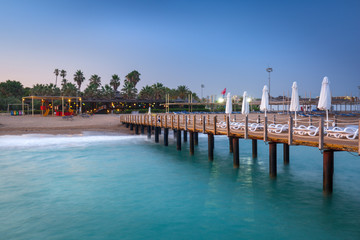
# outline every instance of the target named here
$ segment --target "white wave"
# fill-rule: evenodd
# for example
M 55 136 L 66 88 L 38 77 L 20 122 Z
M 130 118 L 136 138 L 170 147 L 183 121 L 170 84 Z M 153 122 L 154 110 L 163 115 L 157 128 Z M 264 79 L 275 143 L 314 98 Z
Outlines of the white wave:
M 94 135 L 89 133 L 83 133 L 85 134 L 71 135 L 59 135 L 37 134 L 15 135 L 10 135 L 0 136 L 0 149 L 17 148 L 42 147 L 55 147 L 57 146 L 62 147 L 81 146 L 85 146 L 91 144 L 95 144 L 115 142 L 120 143 L 128 143 L 129 141 L 133 142 L 135 140 L 139 139 L 139 136 L 108 135 L 99 135 L 99 132 Z

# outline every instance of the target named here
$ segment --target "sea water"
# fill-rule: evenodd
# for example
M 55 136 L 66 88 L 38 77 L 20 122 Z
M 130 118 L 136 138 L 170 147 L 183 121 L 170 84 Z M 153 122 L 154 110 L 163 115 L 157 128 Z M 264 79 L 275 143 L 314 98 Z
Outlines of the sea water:
M 195 155 L 190 157 L 188 143 L 182 143 L 182 151 L 176 151 L 176 144 L 173 137 L 169 136 L 169 146 L 149 140 L 144 136 L 123 136 L 103 134 L 86 133 L 79 135 L 56 136 L 44 135 L 0 136 L 0 239 L 173 239 L 360 239 L 360 157 L 344 152 L 335 152 L 334 194 L 327 196 L 322 195 L 322 153 L 316 148 L 296 146 L 290 147 L 290 165 L 284 165 L 282 161 L 282 146 L 278 143 L 278 174 L 276 179 L 269 178 L 268 145 L 258 140 L 258 159 L 251 159 L 251 140 L 240 140 L 240 168 L 234 170 L 227 137 L 215 136 L 214 161 L 209 163 L 207 153 L 207 136 L 199 134 L 199 145 L 195 147 Z

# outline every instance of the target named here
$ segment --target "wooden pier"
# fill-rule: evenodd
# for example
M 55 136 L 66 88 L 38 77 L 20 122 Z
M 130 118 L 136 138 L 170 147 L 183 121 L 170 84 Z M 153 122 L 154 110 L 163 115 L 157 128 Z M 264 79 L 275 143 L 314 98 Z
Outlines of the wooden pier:
M 296 119 L 289 115 L 271 114 L 267 114 L 267 118 L 262 114 L 253 113 L 249 115 L 235 114 L 171 114 L 137 114 L 121 115 L 120 122 L 124 124 L 131 129 L 135 128 L 135 133 L 139 134 L 139 126 L 142 130 L 147 125 L 148 138 L 151 138 L 152 128 L 154 128 L 155 142 L 159 142 L 159 132 L 164 128 L 164 145 L 168 146 L 168 130 L 173 128 L 176 141 L 177 150 L 181 150 L 181 133 L 183 132 L 184 142 L 187 142 L 187 134 L 189 131 L 190 151 L 190 155 L 194 155 L 195 151 L 194 147 L 197 143 L 198 139 L 197 137 L 198 133 L 203 133 L 208 135 L 208 157 L 209 161 L 214 161 L 214 136 L 219 135 L 225 135 L 229 137 L 229 151 L 233 153 L 233 165 L 236 169 L 240 165 L 239 158 L 239 138 L 248 139 L 252 139 L 252 157 L 257 158 L 257 140 L 261 140 L 269 143 L 269 173 L 270 177 L 275 178 L 277 174 L 277 144 L 283 144 L 284 165 L 290 163 L 290 145 L 301 145 L 305 146 L 316 147 L 323 152 L 323 190 L 324 194 L 328 194 L 333 191 L 334 151 L 345 151 L 358 153 L 360 156 L 360 144 L 358 132 L 353 137 L 341 137 L 335 134 L 330 134 L 329 124 L 334 127 L 348 125 L 359 128 L 360 122 L 359 118 L 343 119 L 335 118 L 325 122 L 323 117 L 298 117 Z

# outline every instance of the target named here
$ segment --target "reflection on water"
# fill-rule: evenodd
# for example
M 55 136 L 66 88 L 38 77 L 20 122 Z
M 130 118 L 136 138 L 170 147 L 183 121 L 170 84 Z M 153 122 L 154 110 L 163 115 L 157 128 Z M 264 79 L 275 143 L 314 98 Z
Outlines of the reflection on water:
M 96 135 L 56 136 L 43 135 L 39 136 L 14 136 L 0 137 L 0 235 L 4 239 L 209 239 L 360 239 L 359 203 L 360 189 L 358 185 L 360 165 L 359 157 L 344 153 L 335 153 L 334 195 L 326 197 L 322 196 L 322 155 L 317 149 L 305 147 L 290 147 L 290 165 L 284 166 L 282 162 L 282 146 L 278 145 L 278 177 L 270 180 L 268 170 L 268 146 L 258 141 L 258 159 L 251 159 L 251 141 L 241 140 L 240 149 L 240 169 L 233 169 L 232 156 L 229 152 L 227 137 L 216 137 L 214 162 L 209 162 L 207 158 L 207 137 L 199 134 L 199 144 L 195 149 L 195 156 L 190 156 L 188 143 L 183 143 L 181 151 L 177 151 L 173 138 L 169 138 L 169 148 L 140 136 L 131 137 Z M 41 146 L 36 148 L 35 142 Z

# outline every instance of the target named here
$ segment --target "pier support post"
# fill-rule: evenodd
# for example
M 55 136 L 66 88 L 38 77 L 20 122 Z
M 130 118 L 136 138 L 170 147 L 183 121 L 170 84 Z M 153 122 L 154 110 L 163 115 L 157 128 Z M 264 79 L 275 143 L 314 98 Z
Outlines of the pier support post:
M 139 125 L 135 125 L 135 134 L 138 135 L 139 133 Z
M 129 128 L 129 123 L 127 123 L 125 124 L 126 128 Z
M 277 174 L 277 144 L 274 142 L 269 142 L 269 170 L 270 176 L 271 178 L 275 178 Z
M 326 194 L 331 194 L 333 191 L 333 182 L 334 162 L 334 151 L 332 150 L 324 150 L 323 155 L 323 193 Z
M 175 129 L 173 129 L 173 134 L 175 140 L 177 137 L 177 130 Z
M 144 127 L 145 129 L 144 125 L 141 125 L 141 134 L 144 134 Z
M 189 140 L 190 144 L 190 155 L 194 155 L 194 133 L 193 131 L 189 131 L 189 135 L 190 141 Z
M 228 139 L 229 137 L 229 152 L 232 153 L 233 153 L 233 146 L 234 142 L 233 141 L 234 137 L 229 136 Z
M 257 158 L 257 140 L 256 139 L 252 139 L 252 158 Z
M 168 130 L 170 129 L 166 128 L 164 130 L 164 146 L 168 146 L 168 133 L 169 131 Z
M 283 146 L 283 151 L 284 165 L 288 165 L 289 163 L 289 144 L 284 143 Z
M 187 131 L 184 130 L 183 133 L 183 141 L 186 142 L 187 142 Z
M 194 144 L 197 145 L 198 145 L 198 132 L 194 132 Z
M 177 129 L 177 134 L 176 132 L 177 140 L 177 150 L 180 151 L 181 151 L 181 130 L 179 129 Z
M 151 126 L 147 126 L 147 138 L 150 139 L 151 137 L 151 133 L 152 129 L 151 131 Z
M 208 134 L 208 157 L 209 161 L 213 161 L 213 157 L 214 141 L 214 135 L 212 134 Z
M 155 142 L 158 143 L 159 143 L 159 127 L 155 127 Z
M 133 130 L 133 124 L 130 124 L 130 130 Z
M 239 138 L 235 137 L 232 138 L 233 144 L 232 143 L 233 147 L 233 167 L 235 168 L 239 168 Z

